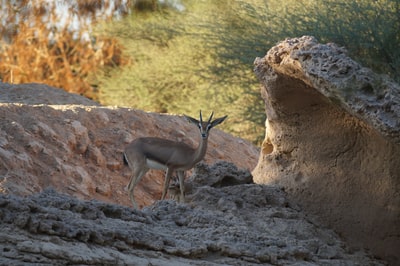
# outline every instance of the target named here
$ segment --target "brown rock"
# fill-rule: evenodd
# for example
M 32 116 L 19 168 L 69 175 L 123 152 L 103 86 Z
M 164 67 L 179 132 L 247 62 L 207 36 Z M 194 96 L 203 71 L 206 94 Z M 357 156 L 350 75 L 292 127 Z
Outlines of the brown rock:
M 105 107 L 78 95 L 72 94 L 41 84 L 27 84 L 15 85 L 0 83 L 0 189 L 2 193 L 11 193 L 22 195 L 38 192 L 49 186 L 60 192 L 69 194 L 82 199 L 95 199 L 131 206 L 125 189 L 131 174 L 129 168 L 123 164 L 122 153 L 126 145 L 135 138 L 145 136 L 153 136 L 182 141 L 194 146 L 199 142 L 198 129 L 179 116 L 148 113 L 127 108 Z M 258 154 L 258 149 L 246 141 L 232 136 L 214 128 L 210 134 L 208 151 L 204 161 L 210 163 L 221 159 L 235 163 L 237 166 L 251 170 L 255 167 Z M 160 198 L 164 174 L 162 171 L 150 171 L 136 188 L 135 195 L 140 206 L 149 205 Z
M 339 232 L 354 246 L 361 246 L 369 248 L 378 256 L 382 257 L 397 266 L 400 262 L 400 119 L 400 86 L 385 77 L 380 76 L 361 66 L 346 55 L 344 49 L 332 44 L 321 45 L 312 37 L 305 36 L 301 38 L 287 39 L 271 49 L 264 58 L 257 58 L 255 62 L 255 72 L 263 86 L 262 91 L 265 102 L 267 118 L 266 127 L 266 134 L 258 164 L 253 173 L 255 182 L 267 184 L 281 184 L 293 199 L 300 203 L 305 210 L 319 216 L 321 220 Z

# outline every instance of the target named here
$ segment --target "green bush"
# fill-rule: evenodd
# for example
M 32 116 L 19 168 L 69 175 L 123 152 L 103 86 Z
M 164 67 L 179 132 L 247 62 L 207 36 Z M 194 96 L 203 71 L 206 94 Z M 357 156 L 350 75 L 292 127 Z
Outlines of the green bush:
M 346 47 L 353 58 L 378 72 L 387 74 L 400 81 L 400 34 L 399 1 L 379 0 L 373 1 L 280 0 L 214 1 L 210 0 L 200 1 L 188 0 L 182 1 L 186 10 L 178 11 L 170 6 L 155 6 L 156 2 L 151 0 L 151 9 L 132 11 L 131 15 L 121 20 L 98 27 L 99 32 L 118 38 L 133 62 L 130 66 L 117 69 L 106 69 L 95 77 L 100 90 L 100 100 L 103 104 L 122 105 L 151 111 L 184 114 L 195 116 L 201 108 L 205 112 L 213 110 L 219 115 L 229 114 L 229 123 L 223 123 L 222 128 L 234 134 L 248 139 L 256 143 L 260 143 L 264 133 L 264 105 L 259 94 L 259 84 L 252 72 L 254 58 L 264 56 L 268 49 L 285 38 L 306 35 L 313 35 L 322 42 L 333 42 Z
M 377 72 L 387 74 L 399 82 L 400 79 L 400 1 L 396 0 L 386 0 L 368 1 L 369 0 L 348 1 L 316 0 L 312 1 L 300 0 L 298 1 L 285 1 L 280 4 L 281 11 L 274 14 L 270 14 L 269 19 L 270 23 L 277 25 L 281 25 L 281 31 L 276 31 L 274 35 L 281 38 L 305 35 L 310 35 L 314 36 L 322 42 L 333 42 L 347 48 L 351 57 L 365 65 L 373 69 Z M 277 4 L 271 8 L 276 9 L 278 6 L 278 1 L 269 1 Z
M 125 19 L 112 25 L 104 25 L 99 31 L 118 37 L 133 61 L 132 66 L 119 69 L 110 69 L 97 76 L 97 80 L 100 90 L 100 101 L 105 104 L 129 106 L 150 111 L 192 115 L 197 116 L 200 109 L 206 112 L 215 111 L 216 115 L 229 115 L 230 123 L 226 123 L 223 129 L 248 139 L 255 140 L 263 134 L 263 104 L 259 96 L 258 84 L 252 73 L 252 58 L 248 58 L 249 64 L 244 65 L 232 54 L 229 59 L 221 57 L 218 53 L 219 46 L 222 42 L 217 35 L 215 24 L 221 11 L 220 7 L 214 8 L 214 4 L 193 1 L 190 5 L 186 4 L 186 11 L 181 12 L 170 9 L 160 9 L 154 12 L 135 12 Z M 250 110 L 249 106 L 255 106 L 255 101 L 260 110 L 257 122 L 249 121 L 245 114 Z M 228 67 L 236 64 L 235 68 L 241 72 L 227 75 Z M 221 24 L 219 29 L 228 26 Z

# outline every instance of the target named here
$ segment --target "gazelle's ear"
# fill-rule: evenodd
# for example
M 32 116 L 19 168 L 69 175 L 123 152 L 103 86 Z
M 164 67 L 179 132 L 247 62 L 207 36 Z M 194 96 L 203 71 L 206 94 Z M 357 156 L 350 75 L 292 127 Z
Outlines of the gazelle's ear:
M 212 121 L 210 125 L 211 125 L 211 128 L 217 126 L 217 125 L 222 123 L 227 117 L 227 114 L 226 116 L 218 118 Z
M 196 125 L 200 124 L 198 123 L 200 122 L 196 119 L 186 115 L 183 116 L 190 122 Z

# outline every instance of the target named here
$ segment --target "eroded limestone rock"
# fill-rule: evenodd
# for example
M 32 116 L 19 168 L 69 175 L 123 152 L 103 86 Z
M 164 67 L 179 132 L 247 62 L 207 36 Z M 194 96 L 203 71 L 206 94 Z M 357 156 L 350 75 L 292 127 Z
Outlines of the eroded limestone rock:
M 220 167 L 229 169 L 229 177 L 221 178 L 235 180 L 234 184 L 225 183 L 222 187 L 217 182 L 210 185 L 210 180 L 218 180 L 218 177 L 195 174 L 189 179 L 203 185 L 193 189 L 188 204 L 180 204 L 172 200 L 159 201 L 141 211 L 119 205 L 95 201 L 82 201 L 49 189 L 41 193 L 25 197 L 10 195 L 0 195 L 0 264 L 14 265 L 19 264 L 29 265 L 35 263 L 57 265 L 72 264 L 101 265 L 384 265 L 383 263 L 368 256 L 361 250 L 352 250 L 331 230 L 327 229 L 312 221 L 301 212 L 299 208 L 289 202 L 284 192 L 279 187 L 254 184 L 246 184 L 249 175 L 246 170 L 238 169 L 234 165 L 224 162 L 206 168 L 209 173 L 217 173 Z
M 301 38 L 288 39 L 271 48 L 265 57 L 255 59 L 255 72 L 261 82 L 267 117 L 266 126 L 266 134 L 258 164 L 253 172 L 255 183 L 283 185 L 288 193 L 290 198 L 298 202 L 307 211 L 318 215 L 323 222 L 338 231 L 354 246 L 368 247 L 377 255 L 390 260 L 393 264 L 400 263 L 400 120 L 400 86 L 383 76 L 378 75 L 363 67 L 347 56 L 345 50 L 333 44 L 321 44 L 313 37 L 306 36 Z

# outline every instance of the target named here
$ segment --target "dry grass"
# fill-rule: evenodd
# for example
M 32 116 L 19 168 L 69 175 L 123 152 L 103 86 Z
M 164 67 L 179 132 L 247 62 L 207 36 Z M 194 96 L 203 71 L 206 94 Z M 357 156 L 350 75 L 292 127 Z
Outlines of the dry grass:
M 0 33 L 3 37 L 0 47 L 0 78 L 3 82 L 18 83 L 38 82 L 65 89 L 67 91 L 81 94 L 90 98 L 96 98 L 96 93 L 87 80 L 88 75 L 96 71 L 103 66 L 114 66 L 123 65 L 129 63 L 122 55 L 122 49 L 116 39 L 97 37 L 89 41 L 83 41 L 81 37 L 86 29 L 83 24 L 78 32 L 73 32 L 67 28 L 68 23 L 61 29 L 49 26 L 56 16 L 54 10 L 45 10 L 39 1 L 36 6 L 29 6 L 29 13 L 23 6 L 33 1 L 22 1 L 21 8 L 9 5 L 7 24 L 0 28 Z M 85 5 L 82 12 L 88 12 Z M 49 18 L 46 22 L 45 17 Z M 77 15 L 86 15 L 82 13 Z

